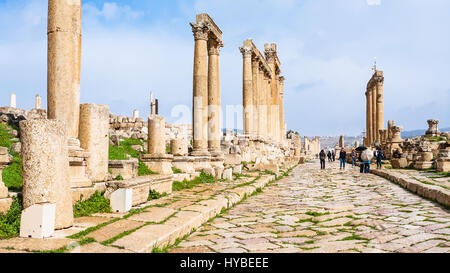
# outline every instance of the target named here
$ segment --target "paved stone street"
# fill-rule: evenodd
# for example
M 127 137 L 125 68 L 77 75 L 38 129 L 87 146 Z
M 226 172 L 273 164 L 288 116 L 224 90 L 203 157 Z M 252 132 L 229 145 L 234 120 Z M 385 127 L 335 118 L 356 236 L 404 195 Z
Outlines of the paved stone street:
M 327 170 L 321 171 L 317 160 L 299 166 L 292 172 L 291 176 L 278 181 L 263 189 L 262 193 L 249 198 L 200 228 L 170 252 L 223 252 L 228 253 L 251 252 L 322 252 L 326 253 L 347 252 L 426 252 L 437 253 L 450 252 L 450 212 L 440 205 L 420 197 L 383 178 L 370 174 L 360 174 L 358 166 L 352 169 L 351 165 L 344 171 L 339 170 L 338 163 L 327 163 Z

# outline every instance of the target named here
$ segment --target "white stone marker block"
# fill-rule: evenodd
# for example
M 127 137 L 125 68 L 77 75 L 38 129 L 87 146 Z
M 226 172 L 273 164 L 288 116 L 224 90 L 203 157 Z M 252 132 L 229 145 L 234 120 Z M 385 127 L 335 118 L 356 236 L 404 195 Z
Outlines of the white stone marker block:
M 223 179 L 229 180 L 233 180 L 233 175 L 232 168 L 227 168 L 229 169 L 225 169 L 223 173 Z
M 118 189 L 111 194 L 110 204 L 113 211 L 114 212 L 127 212 L 131 210 L 132 204 L 132 189 Z
M 55 228 L 55 222 L 56 204 L 44 203 L 42 204 L 36 204 L 31 206 L 27 208 L 22 211 L 21 220 L 20 233 L 20 237 L 27 238 L 47 238 L 52 236 L 54 232 Z
M 238 165 L 233 168 L 233 173 L 238 174 L 242 174 L 242 165 Z

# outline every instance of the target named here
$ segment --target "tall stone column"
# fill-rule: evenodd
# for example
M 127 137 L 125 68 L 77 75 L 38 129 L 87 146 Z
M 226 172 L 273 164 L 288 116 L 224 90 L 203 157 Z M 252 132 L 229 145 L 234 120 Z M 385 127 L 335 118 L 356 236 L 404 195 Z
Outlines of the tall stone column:
M 284 113 L 284 82 L 285 78 L 282 76 L 280 77 L 279 78 L 279 93 L 280 99 L 279 103 L 280 113 L 280 139 L 281 141 L 285 140 L 286 137 Z
M 35 100 L 35 109 L 39 109 L 37 110 L 41 109 L 41 97 L 37 94 L 36 93 Z
M 66 126 L 63 121 L 57 120 L 52 120 L 42 119 L 40 120 L 28 120 L 20 122 L 20 127 L 22 147 L 23 177 L 23 205 L 24 209 L 36 204 L 49 203 L 56 205 L 55 222 L 55 229 L 61 229 L 71 227 L 73 224 L 72 194 L 70 186 L 69 167 L 69 160 L 67 142 Z
M 375 142 L 377 139 L 377 97 L 376 85 L 374 84 L 371 85 L 372 103 L 372 142 Z
M 370 125 L 371 119 L 370 110 L 371 104 L 370 100 L 371 96 L 368 87 L 365 93 L 366 99 L 366 134 L 365 141 L 364 145 L 368 146 L 370 144 L 371 128 L 371 123 Z
M 263 72 L 263 77 L 262 75 L 263 83 L 263 91 L 262 89 L 263 95 L 263 106 L 264 104 L 263 111 L 263 127 L 263 131 L 265 131 L 265 134 L 264 134 L 266 138 L 271 138 L 270 121 L 269 110 L 270 112 L 269 101 L 269 87 L 268 78 L 266 72 Z
M 208 133 L 208 149 L 212 156 L 220 156 L 222 155 L 220 142 L 222 133 L 221 126 L 221 105 L 220 82 L 219 56 L 220 52 L 220 47 L 223 46 L 221 42 L 213 39 L 209 39 L 208 44 L 208 53 L 209 57 L 208 68 Z
M 241 47 L 240 50 L 243 55 L 243 97 L 244 119 L 244 135 L 251 135 L 253 132 L 253 83 L 252 60 L 252 49 Z
M 80 120 L 79 133 L 80 145 L 85 151 L 90 152 L 90 156 L 87 159 L 86 171 L 89 178 L 94 182 L 107 181 L 108 171 L 109 135 L 109 107 L 105 105 L 85 104 L 80 104 Z
M 48 115 L 48 119 L 56 119 L 64 121 L 67 127 L 68 138 L 78 138 L 80 91 L 80 76 L 81 54 L 81 0 L 70 1 L 64 0 L 48 0 L 48 89 L 47 93 Z
M 10 107 L 12 108 L 16 108 L 16 95 L 15 93 L 11 93 L 10 98 Z
M 259 101 L 258 105 L 259 111 L 259 121 L 258 132 L 258 136 L 261 137 L 265 138 L 267 132 L 266 111 L 265 93 L 264 80 L 264 72 L 262 67 L 260 65 L 260 68 L 258 72 L 258 79 L 259 85 L 258 83 L 259 89 L 258 91 L 259 95 Z
M 259 71 L 259 66 L 258 62 L 256 58 L 252 58 L 252 100 L 253 104 L 252 111 L 252 124 L 251 129 L 253 137 L 258 135 L 259 121 L 259 89 L 260 87 L 258 79 Z
M 368 101 L 367 102 L 368 110 L 367 114 L 368 118 L 368 130 L 367 134 L 368 140 L 368 145 L 371 145 L 373 142 L 373 117 L 372 113 L 373 109 L 372 96 L 372 91 L 369 85 L 366 95 L 367 94 Z
M 384 79 L 381 75 L 381 77 L 377 77 L 376 83 L 377 97 L 377 133 L 378 135 L 376 139 L 381 140 L 380 130 L 384 130 L 384 106 L 383 87 Z M 380 70 L 378 73 L 381 72 Z
M 208 148 L 208 142 L 207 138 L 208 128 L 207 124 L 208 118 L 208 59 L 207 41 L 209 29 L 207 24 L 203 23 L 191 23 L 195 41 L 194 61 L 193 92 L 193 149 L 192 156 L 202 156 L 209 155 Z

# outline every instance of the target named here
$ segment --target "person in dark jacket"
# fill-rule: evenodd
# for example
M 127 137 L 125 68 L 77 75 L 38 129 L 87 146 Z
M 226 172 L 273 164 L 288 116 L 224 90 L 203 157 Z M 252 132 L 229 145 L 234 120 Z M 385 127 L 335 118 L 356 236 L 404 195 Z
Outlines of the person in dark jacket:
M 345 150 L 343 148 L 340 152 L 339 156 L 340 162 L 340 169 L 342 169 L 342 167 L 345 171 L 346 158 L 347 154 Z
M 328 151 L 327 158 L 328 156 L 328 161 L 331 162 L 332 160 L 332 155 L 331 151 Z
M 352 166 L 353 168 L 356 164 L 356 152 L 353 150 L 351 154 L 352 162 Z
M 325 164 L 326 154 L 324 150 L 322 150 L 319 154 L 320 163 L 321 165 L 321 169 L 325 169 Z
M 377 152 L 376 156 L 377 164 L 377 169 L 382 169 L 382 160 L 384 157 L 384 155 L 382 151 L 381 150 L 380 148 Z
M 334 149 L 332 152 L 332 160 L 334 163 L 336 159 L 336 155 Z

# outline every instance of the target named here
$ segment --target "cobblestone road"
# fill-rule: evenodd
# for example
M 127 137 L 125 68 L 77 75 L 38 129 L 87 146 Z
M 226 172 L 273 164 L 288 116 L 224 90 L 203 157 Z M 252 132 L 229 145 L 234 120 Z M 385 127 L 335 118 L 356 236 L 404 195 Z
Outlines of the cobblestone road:
M 450 252 L 450 212 L 437 204 L 417 196 L 386 180 L 371 174 L 359 174 L 359 168 L 347 167 L 346 171 L 340 171 L 337 163 L 327 164 L 327 170 L 321 171 L 318 162 L 310 162 L 295 169 L 289 177 L 276 182 L 267 187 L 259 194 L 249 198 L 200 228 L 170 252 L 223 252 L 228 253 L 251 252 L 322 252 L 326 253 L 345 252 L 430 252 L 435 253 Z

